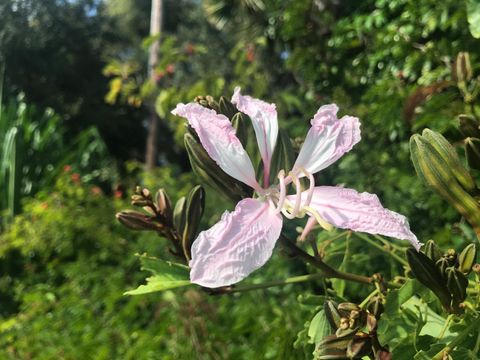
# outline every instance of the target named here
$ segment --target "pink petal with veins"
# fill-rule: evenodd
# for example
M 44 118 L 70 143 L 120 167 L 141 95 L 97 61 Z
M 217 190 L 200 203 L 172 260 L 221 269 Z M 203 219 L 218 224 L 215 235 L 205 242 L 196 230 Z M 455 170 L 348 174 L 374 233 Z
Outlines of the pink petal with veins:
M 265 171 L 265 178 L 268 179 L 270 174 L 270 162 L 275 146 L 278 134 L 278 128 L 277 113 L 275 104 L 270 104 L 258 99 L 253 98 L 249 96 L 245 96 L 241 95 L 239 87 L 236 87 L 232 99 L 232 103 L 235 104 L 238 110 L 248 115 L 252 122 L 263 163 Z
M 255 270 L 263 266 L 271 256 L 273 249 L 282 229 L 282 219 L 280 215 L 276 215 L 268 203 L 249 198 L 239 201 L 233 213 L 225 212 L 219 222 L 209 229 L 200 233 L 192 247 L 192 259 L 190 263 L 191 270 L 190 277 L 192 282 L 206 287 L 213 288 L 230 285 L 239 282 Z
M 212 110 L 195 103 L 179 104 L 172 112 L 172 114 L 187 118 L 188 122 L 195 130 L 203 146 L 211 158 L 229 175 L 243 182 L 256 190 L 261 189 L 255 177 L 255 172 L 251 160 L 236 135 L 235 130 L 226 116 L 219 114 Z
M 388 236 L 409 241 L 418 250 L 422 245 L 411 231 L 406 217 L 383 207 L 376 195 L 367 193 L 360 193 L 355 190 L 340 187 L 321 186 L 315 187 L 313 196 L 310 206 L 317 211 L 322 218 L 329 223 L 339 228 L 368 233 Z M 307 190 L 302 193 L 302 201 L 306 200 L 307 194 Z M 295 201 L 295 195 L 287 197 L 289 201 Z
M 354 145 L 360 141 L 360 123 L 358 118 L 348 116 L 344 116 L 339 120 L 336 115 L 338 111 L 338 107 L 334 104 L 330 104 L 321 107 L 317 112 L 311 122 L 312 126 L 308 133 L 294 166 L 294 171 L 303 168 L 313 174 L 329 166 L 337 160 L 347 152 L 351 150 Z

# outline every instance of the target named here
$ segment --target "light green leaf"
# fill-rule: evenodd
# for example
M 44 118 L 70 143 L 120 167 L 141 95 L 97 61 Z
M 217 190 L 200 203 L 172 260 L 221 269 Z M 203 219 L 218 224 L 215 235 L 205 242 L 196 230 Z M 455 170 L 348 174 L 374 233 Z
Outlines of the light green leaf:
M 124 295 L 138 295 L 161 291 L 162 291 L 184 286 L 191 285 L 189 278 L 189 268 L 185 265 L 174 263 L 145 255 L 141 255 L 140 260 L 142 264 L 142 270 L 146 270 L 151 272 L 154 275 L 146 278 L 147 284 L 145 285 L 141 285 L 136 289 L 125 292 Z
M 469 25 L 469 29 L 471 33 L 474 38 L 480 38 L 480 0 L 467 0 L 467 16 Z
M 309 342 L 317 344 L 319 342 L 325 337 L 329 335 L 333 332 L 329 324 L 324 310 L 323 309 L 317 313 L 311 321 L 308 331 L 308 336 L 310 340 Z

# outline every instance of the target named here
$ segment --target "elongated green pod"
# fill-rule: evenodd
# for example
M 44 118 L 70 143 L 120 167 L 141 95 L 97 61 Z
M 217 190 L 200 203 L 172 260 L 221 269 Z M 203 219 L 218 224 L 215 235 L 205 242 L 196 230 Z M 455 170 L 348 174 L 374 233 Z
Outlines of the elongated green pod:
M 205 192 L 202 186 L 197 185 L 189 193 L 186 205 L 186 213 L 185 224 L 183 229 L 182 238 L 182 245 L 185 256 L 187 260 L 191 260 L 191 246 L 197 234 L 200 223 L 201 218 L 203 214 L 205 206 Z
M 448 165 L 431 144 L 419 135 L 413 135 L 410 140 L 410 148 L 412 161 L 418 175 L 424 182 L 435 190 L 453 206 L 472 225 L 478 236 L 480 235 L 480 207 L 476 200 L 462 188 L 458 182 L 456 177 L 452 174 Z
M 425 129 L 422 134 L 423 138 L 434 148 L 449 168 L 452 173 L 461 185 L 468 191 L 475 189 L 475 183 L 469 172 L 463 165 L 457 153 L 452 145 L 440 134 L 429 129 Z
M 430 239 L 425 244 L 424 251 L 427 256 L 436 263 L 442 256 L 442 253 L 440 249 L 435 243 L 434 241 Z
M 448 310 L 450 310 L 451 296 L 444 279 L 440 272 L 435 265 L 435 264 L 431 259 L 421 252 L 418 252 L 412 249 L 408 249 L 406 253 L 408 262 L 411 269 L 412 273 L 417 280 L 434 292 L 441 302 L 444 307 Z
M 466 299 L 467 294 L 466 290 L 468 286 L 468 280 L 462 272 L 457 269 L 453 267 L 449 267 L 446 271 L 447 275 L 447 286 L 452 296 L 452 304 L 456 310 L 458 309 L 458 305 Z
M 458 268 L 463 274 L 467 275 L 471 272 L 472 268 L 476 261 L 476 257 L 477 253 L 476 246 L 474 243 L 470 243 L 472 244 L 467 245 L 460 254 L 458 258 L 458 264 L 459 262 Z
M 183 234 L 185 228 L 186 218 L 187 202 L 185 197 L 181 197 L 176 203 L 174 208 L 173 215 L 173 223 L 177 232 L 179 235 Z
M 191 133 L 186 133 L 184 137 L 185 146 L 187 151 L 192 169 L 200 178 L 204 182 L 211 187 L 236 202 L 237 202 L 246 197 L 250 197 L 253 191 L 246 185 L 238 181 L 225 173 L 208 155 L 202 146 Z

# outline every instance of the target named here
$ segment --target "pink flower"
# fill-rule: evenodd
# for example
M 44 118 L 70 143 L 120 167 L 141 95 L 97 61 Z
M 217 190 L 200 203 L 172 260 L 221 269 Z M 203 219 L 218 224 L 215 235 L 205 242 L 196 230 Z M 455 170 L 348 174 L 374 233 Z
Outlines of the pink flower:
M 193 283 L 212 288 L 230 285 L 240 281 L 265 264 L 270 257 L 281 232 L 283 220 L 281 214 L 290 219 L 310 216 L 306 226 L 306 232 L 317 222 L 327 228 L 333 226 L 344 229 L 384 235 L 410 241 L 417 250 L 422 246 L 410 229 L 407 218 L 383 207 L 376 195 L 335 186 L 315 186 L 313 174 L 331 165 L 360 141 L 360 123 L 357 117 L 347 116 L 337 119 L 338 107 L 334 104 L 322 106 L 311 121 L 311 127 L 293 168 L 280 171 L 274 184 L 269 184 L 271 159 L 278 133 L 276 106 L 241 94 L 237 87 L 231 100 L 239 110 L 249 116 L 253 125 L 264 168 L 263 187 L 257 182 L 253 164 L 239 140 L 228 118 L 196 103 L 179 104 L 172 113 L 186 118 L 197 133 L 202 144 L 209 155 L 227 174 L 252 187 L 255 191 L 254 197 L 241 200 L 233 212 L 225 212 L 219 222 L 209 229 L 200 233 L 193 243 L 190 278 Z M 303 177 L 309 178 L 309 189 L 302 191 L 299 179 Z M 296 195 L 287 195 L 287 187 L 290 183 L 296 188 Z

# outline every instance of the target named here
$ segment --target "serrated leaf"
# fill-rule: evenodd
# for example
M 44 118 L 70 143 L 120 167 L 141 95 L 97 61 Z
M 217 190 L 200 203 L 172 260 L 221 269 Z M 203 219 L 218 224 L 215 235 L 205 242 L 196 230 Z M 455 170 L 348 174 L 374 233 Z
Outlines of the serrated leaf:
M 124 295 L 138 295 L 162 291 L 176 288 L 191 285 L 189 277 L 189 268 L 184 265 L 175 263 L 144 255 L 140 255 L 140 260 L 142 264 L 141 269 L 151 272 L 154 275 L 146 278 L 147 284 L 141 285 L 136 289 L 125 292 Z

